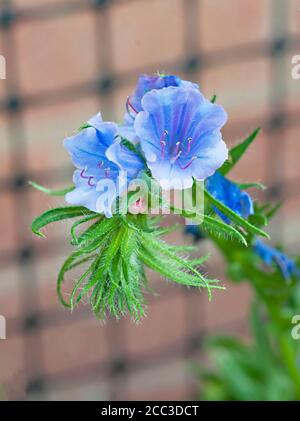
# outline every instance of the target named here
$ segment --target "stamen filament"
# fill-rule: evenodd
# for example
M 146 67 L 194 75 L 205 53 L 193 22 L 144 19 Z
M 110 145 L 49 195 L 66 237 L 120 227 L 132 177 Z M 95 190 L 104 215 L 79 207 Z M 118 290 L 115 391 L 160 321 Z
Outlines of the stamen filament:
M 176 145 L 175 150 L 175 155 L 177 155 L 179 150 L 180 144 L 179 140 L 177 143 L 176 141 L 176 143 L 175 147 Z
M 182 153 L 181 149 L 171 160 L 171 162 L 172 164 L 176 162 Z
M 182 167 L 179 163 L 179 165 L 182 170 L 184 170 L 190 167 L 195 159 L 197 159 L 197 157 L 195 156 L 193 156 L 190 162 L 186 165 Z
M 126 109 L 129 115 L 130 114 L 131 114 L 130 108 L 135 114 L 138 114 L 138 112 L 134 106 L 132 104 L 130 100 L 130 98 L 128 95 L 126 102 Z
M 165 139 L 168 134 L 168 132 L 166 129 L 161 137 L 160 141 L 161 147 L 161 155 L 164 160 L 165 154 L 165 150 L 166 144 Z
M 86 176 L 85 173 L 85 169 L 82 169 L 80 176 L 81 178 L 89 180 L 88 181 L 88 185 L 92 187 L 96 185 L 97 184 L 93 184 L 92 185 L 91 180 L 95 178 L 92 176 Z
M 188 145 L 187 152 L 189 153 L 191 149 L 191 144 L 193 139 L 190 137 L 186 140 L 188 141 Z

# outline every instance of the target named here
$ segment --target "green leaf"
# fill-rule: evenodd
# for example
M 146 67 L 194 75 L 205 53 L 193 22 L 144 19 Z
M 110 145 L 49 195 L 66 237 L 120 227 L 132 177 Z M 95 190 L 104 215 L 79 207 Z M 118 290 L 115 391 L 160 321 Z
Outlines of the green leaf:
M 36 189 L 48 195 L 55 196 L 64 196 L 69 192 L 73 191 L 75 188 L 75 186 L 74 185 L 64 188 L 65 189 L 55 190 L 49 189 L 33 181 L 29 181 L 29 184 Z
M 217 96 L 214 94 L 211 99 L 211 103 L 215 104 L 214 103 L 216 102 Z
M 245 190 L 251 188 L 257 188 L 262 190 L 266 190 L 267 188 L 264 184 L 255 182 L 251 183 L 235 183 L 241 190 Z
M 184 271 L 184 268 L 186 268 L 186 263 L 183 259 L 179 259 L 177 255 L 176 258 L 164 258 L 161 252 L 147 244 L 143 243 L 143 247 L 139 248 L 139 256 L 146 266 L 155 271 L 159 273 L 169 279 L 179 284 L 189 286 L 202 287 L 206 287 L 210 296 L 210 289 L 224 289 L 224 287 L 216 284 L 219 281 L 215 280 L 209 280 L 204 278 L 198 274 L 197 276 L 191 274 Z
M 250 315 L 251 328 L 253 335 L 255 339 L 256 346 L 258 347 L 260 351 L 266 355 L 272 355 L 272 349 L 267 332 L 267 322 L 263 320 L 262 313 L 261 309 L 256 300 L 252 305 Z
M 72 225 L 71 230 L 72 244 L 74 245 L 78 245 L 79 243 L 79 239 L 76 234 L 76 228 L 81 225 L 90 221 L 97 218 L 102 219 L 103 217 L 102 215 L 96 214 L 91 214 L 93 215 L 88 215 L 88 216 L 78 221 L 77 221 Z
M 40 232 L 41 228 L 42 228 L 51 223 L 54 222 L 66 219 L 68 219 L 80 216 L 84 216 L 89 215 L 94 213 L 83 207 L 75 206 L 70 206 L 68 207 L 61 207 L 52 209 L 42 214 L 35 219 L 32 223 L 31 229 L 37 236 L 45 237 L 45 235 Z
M 228 159 L 219 170 L 221 174 L 225 175 L 234 167 L 244 154 L 255 139 L 259 133 L 261 129 L 259 128 L 258 128 L 252 132 L 246 139 L 236 146 L 232 148 L 229 152 L 229 157 Z
M 206 280 L 199 271 L 195 269 L 193 265 L 190 265 L 188 261 L 178 256 L 172 251 L 169 249 L 168 245 L 159 240 L 151 235 L 142 232 L 140 240 L 145 249 L 147 249 L 150 254 L 154 249 L 156 253 L 160 253 L 164 256 L 170 259 L 170 261 L 175 261 L 181 266 L 193 273 L 195 276 L 201 280 L 208 290 L 209 298 L 211 298 L 210 286 Z
M 223 235 L 235 239 L 244 245 L 247 246 L 247 242 L 245 238 L 242 234 L 242 233 L 232 226 L 225 223 L 220 220 L 207 215 L 205 215 L 202 224 L 199 226 L 203 229 L 207 231 L 213 232 L 216 236 L 220 236 Z
M 258 213 L 253 213 L 255 214 L 250 215 L 248 219 L 248 221 L 256 226 L 266 226 L 268 222 L 267 218 L 262 214 Z
M 265 217 L 266 215 L 267 219 L 271 219 L 277 212 L 281 207 L 282 206 L 282 202 L 279 202 L 266 212 Z
M 66 302 L 62 294 L 61 288 L 64 281 L 65 274 L 72 269 L 94 258 L 94 255 L 91 255 L 83 257 L 81 251 L 75 251 L 66 259 L 64 263 L 59 272 L 57 282 L 57 292 L 60 302 L 66 307 L 71 308 L 71 304 Z
M 243 228 L 248 232 L 254 234 L 259 235 L 266 238 L 269 238 L 269 235 L 267 233 L 253 225 L 249 222 L 243 218 L 238 215 L 233 211 L 218 200 L 214 198 L 205 188 L 204 193 L 209 202 L 216 207 L 233 222 L 237 224 L 239 226 Z

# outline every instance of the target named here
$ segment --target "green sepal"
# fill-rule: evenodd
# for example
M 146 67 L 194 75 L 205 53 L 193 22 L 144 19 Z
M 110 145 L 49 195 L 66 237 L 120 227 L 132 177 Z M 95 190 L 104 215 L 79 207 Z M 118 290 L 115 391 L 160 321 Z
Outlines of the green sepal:
M 211 103 L 215 104 L 213 103 L 215 103 L 217 99 L 217 95 L 214 94 L 211 99 Z

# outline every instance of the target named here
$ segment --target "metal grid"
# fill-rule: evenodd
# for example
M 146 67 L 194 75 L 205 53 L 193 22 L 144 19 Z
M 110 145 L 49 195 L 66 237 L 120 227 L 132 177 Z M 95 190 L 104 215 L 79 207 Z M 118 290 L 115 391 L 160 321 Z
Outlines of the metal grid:
M 48 384 L 60 383 L 68 379 L 90 379 L 100 377 L 110 379 L 110 399 L 117 397 L 119 389 L 126 387 L 126 379 L 132 371 L 181 356 L 188 359 L 201 349 L 203 331 L 189 333 L 193 315 L 193 308 L 187 300 L 186 313 L 186 337 L 179 338 L 178 342 L 140 359 L 128 359 L 122 348 L 122 330 L 119 324 L 112 323 L 107 327 L 109 345 L 111 350 L 111 358 L 103 363 L 83 367 L 76 372 L 60 373 L 48 376 L 43 375 L 43 357 L 38 334 L 31 335 L 59 322 L 59 316 L 50 312 L 41 314 L 30 310 L 37 298 L 34 293 L 37 281 L 36 270 L 36 262 L 44 253 L 49 254 L 60 249 L 58 244 L 52 243 L 50 247 L 37 250 L 28 240 L 24 240 L 24 232 L 30 223 L 28 219 L 29 209 L 27 179 L 47 180 L 47 184 L 68 180 L 70 168 L 59 168 L 56 172 L 48 171 L 32 174 L 28 172 L 28 160 L 24 127 L 24 110 L 32 108 L 64 103 L 77 98 L 86 98 L 98 91 L 102 107 L 110 106 L 114 92 L 121 87 L 125 87 L 133 83 L 137 73 L 147 73 L 147 68 L 137 69 L 119 74 L 113 68 L 111 57 L 111 30 L 108 17 L 113 4 L 139 0 L 76 0 L 32 7 L 21 10 L 15 8 L 12 0 L 2 0 L 0 12 L 0 32 L 2 39 L 2 52 L 10 66 L 10 74 L 4 84 L 6 89 L 5 96 L 0 103 L 0 112 L 7 119 L 9 135 L 10 152 L 14 170 L 9 177 L 0 179 L 0 194 L 12 191 L 14 200 L 14 218 L 18 249 L 0 255 L 1 266 L 16 266 L 20 274 L 19 291 L 22 302 L 21 313 L 24 319 L 10 321 L 9 329 L 10 333 L 25 332 L 24 357 L 27 383 L 26 390 L 28 397 L 47 389 Z M 86 10 L 93 10 L 95 18 L 95 37 L 105 40 L 105 48 L 96 52 L 99 78 L 85 83 L 63 89 L 46 91 L 42 93 L 26 95 L 20 90 L 18 57 L 15 53 L 14 28 L 21 22 L 33 22 L 81 13 Z M 270 111 L 269 118 L 264 125 L 270 132 L 290 126 L 298 124 L 298 119 L 286 112 L 283 100 L 286 94 L 286 88 L 282 74 L 282 60 L 285 54 L 290 51 L 292 56 L 300 39 L 288 35 L 287 24 L 288 5 L 280 0 L 272 0 L 273 37 L 263 42 L 234 47 L 211 53 L 203 53 L 193 30 L 197 25 L 196 17 L 201 7 L 201 2 L 197 0 L 182 0 L 183 7 L 185 54 L 177 62 L 157 63 L 157 68 L 163 66 L 171 72 L 183 74 L 192 79 L 195 74 L 199 75 L 202 70 L 226 63 L 238 63 L 251 58 L 269 57 L 272 63 L 269 81 L 270 90 Z M 272 164 L 283 154 L 284 141 L 279 144 L 272 144 L 272 156 L 267 165 L 268 180 L 273 183 L 268 194 L 277 199 L 297 192 L 297 182 L 288 189 L 279 179 L 276 167 Z M 71 316 L 80 319 L 88 316 L 86 309 L 82 309 Z M 280 235 L 279 226 L 275 234 Z M 194 388 L 189 396 L 193 397 Z M 279 86 L 279 90 L 272 89 Z

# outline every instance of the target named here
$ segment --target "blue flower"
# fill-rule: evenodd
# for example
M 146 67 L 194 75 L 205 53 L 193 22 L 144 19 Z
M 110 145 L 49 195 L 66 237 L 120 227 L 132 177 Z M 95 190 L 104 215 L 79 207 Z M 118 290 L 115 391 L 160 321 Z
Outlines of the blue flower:
M 127 139 L 134 143 L 138 143 L 138 138 L 135 132 L 134 127 L 134 121 L 136 116 L 139 112 L 143 110 L 142 105 L 142 99 L 145 94 L 150 91 L 154 89 L 160 89 L 171 86 L 178 87 L 180 86 L 185 87 L 192 87 L 198 90 L 198 85 L 188 81 L 181 80 L 178 76 L 172 75 L 163 75 L 159 74 L 153 75 L 148 75 L 142 74 L 139 78 L 136 88 L 134 92 L 131 96 L 127 98 L 126 105 L 127 112 L 124 117 L 124 122 L 119 128 L 119 132 L 122 137 Z
M 300 270 L 297 266 L 295 261 L 287 256 L 281 251 L 266 244 L 260 240 L 256 240 L 253 247 L 254 251 L 263 261 L 267 266 L 271 268 L 275 266 L 278 267 L 282 274 L 286 280 L 290 280 L 294 276 L 300 280 Z
M 69 138 L 65 139 L 64 144 L 71 156 L 73 164 L 77 167 L 73 176 L 73 181 L 75 185 L 75 189 L 66 195 L 66 201 L 71 204 L 80 205 L 99 213 L 103 213 L 108 217 L 112 217 L 112 206 L 116 199 L 126 187 L 129 181 L 138 176 L 138 173 L 144 168 L 144 164 L 139 157 L 116 141 L 117 131 L 117 125 L 113 123 L 103 122 L 100 113 L 92 118 L 87 123 L 91 126 L 82 130 L 77 134 Z
M 193 236 L 195 242 L 197 242 L 204 238 L 205 238 L 201 231 L 199 230 L 199 226 L 197 225 L 187 224 L 189 225 L 185 225 L 185 229 L 184 230 L 185 234 L 192 235 L 192 238 Z
M 222 107 L 212 103 L 203 97 L 200 91 L 189 87 L 169 87 L 158 90 L 153 90 L 145 94 L 142 99 L 142 105 L 143 111 L 139 112 L 135 118 L 134 127 L 137 134 L 148 165 L 154 178 L 166 189 L 172 188 L 183 189 L 191 187 L 193 183 L 193 177 L 197 180 L 203 180 L 212 175 L 223 163 L 227 159 L 228 153 L 226 145 L 222 139 L 220 130 L 227 120 L 227 115 Z
M 244 218 L 248 218 L 252 214 L 254 213 L 253 204 L 252 198 L 250 196 L 247 192 L 243 191 L 235 184 L 226 178 L 220 173 L 216 172 L 215 174 L 207 179 L 205 185 L 209 193 L 226 206 L 235 212 L 235 213 Z M 219 211 L 217 208 L 214 208 L 215 212 L 227 223 L 230 223 L 230 219 Z

